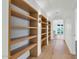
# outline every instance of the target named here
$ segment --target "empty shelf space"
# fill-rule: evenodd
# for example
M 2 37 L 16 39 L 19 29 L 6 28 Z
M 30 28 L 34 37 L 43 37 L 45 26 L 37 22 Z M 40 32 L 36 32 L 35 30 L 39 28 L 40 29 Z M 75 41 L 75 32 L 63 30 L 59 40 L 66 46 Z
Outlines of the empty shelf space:
M 46 35 L 48 33 L 42 33 L 42 35 Z
M 51 35 L 47 36 L 50 37 L 51 37 Z
M 14 29 L 37 29 L 37 27 L 26 27 L 19 25 L 21 26 L 12 26 L 9 28 Z
M 50 32 L 49 33 L 50 35 Z
M 15 38 L 11 39 L 10 43 L 11 45 L 16 43 L 26 40 L 22 38 L 25 38 L 29 40 L 37 37 L 36 35 L 32 36 L 25 36 L 17 38 Z
M 51 32 L 47 33 L 50 34 L 50 33 Z
M 24 19 L 27 19 L 37 21 L 37 19 L 31 16 L 27 15 L 22 15 L 22 14 L 17 12 L 12 9 L 11 10 L 11 15 L 17 17 Z
M 51 24 L 48 25 L 51 26 Z
M 11 0 L 11 4 L 13 4 L 22 9 L 31 13 L 31 12 L 36 13 L 38 12 L 28 3 L 26 2 L 28 1 L 22 0 L 18 1 L 20 0 Z
M 27 51 L 32 49 L 33 48 L 37 45 L 37 43 L 34 43 L 30 44 L 28 46 L 26 45 L 17 49 L 16 49 L 12 51 L 11 50 L 11 54 L 10 58 L 13 59 L 11 58 L 15 59 Z
M 45 36 L 42 40 L 42 43 L 45 39 L 46 41 L 46 37 Z

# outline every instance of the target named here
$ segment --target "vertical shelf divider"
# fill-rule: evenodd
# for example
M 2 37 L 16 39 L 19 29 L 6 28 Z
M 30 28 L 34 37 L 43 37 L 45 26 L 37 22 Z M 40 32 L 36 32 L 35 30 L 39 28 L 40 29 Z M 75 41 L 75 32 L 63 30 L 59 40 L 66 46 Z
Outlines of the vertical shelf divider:
M 30 19 L 30 26 L 33 27 L 39 27 L 37 26 L 38 20 L 38 13 L 30 13 L 30 17 L 31 16 L 37 19 L 37 23 L 36 21 L 31 21 Z M 30 56 L 33 57 L 37 57 L 38 52 L 37 49 L 38 49 L 36 45 L 34 48 L 30 50 Z M 30 30 L 30 35 L 37 35 L 38 31 L 37 33 L 37 30 Z M 38 37 L 34 38 L 31 40 L 30 41 L 30 42 L 38 44 L 37 43 L 37 38 Z
M 49 42 L 51 39 L 51 24 L 49 20 L 48 22 L 48 36 Z
M 41 18 L 42 29 L 41 29 L 42 32 L 41 37 L 42 44 L 41 47 L 43 51 L 44 49 L 44 47 L 47 46 L 47 23 L 47 19 L 43 16 Z M 42 28 L 46 28 L 46 29 L 44 29 Z
M 41 39 L 41 28 L 42 30 L 41 23 L 41 16 L 39 12 L 38 14 L 38 40 L 37 38 L 38 46 L 38 57 L 41 53 L 41 42 L 42 44 Z

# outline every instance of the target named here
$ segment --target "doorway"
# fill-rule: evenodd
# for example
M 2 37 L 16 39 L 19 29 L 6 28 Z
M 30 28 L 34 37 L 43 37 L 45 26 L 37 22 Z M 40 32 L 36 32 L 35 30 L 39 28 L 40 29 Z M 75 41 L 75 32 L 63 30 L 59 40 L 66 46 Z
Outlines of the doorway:
M 61 19 L 57 19 L 53 21 L 53 39 L 60 39 L 64 40 L 64 20 Z

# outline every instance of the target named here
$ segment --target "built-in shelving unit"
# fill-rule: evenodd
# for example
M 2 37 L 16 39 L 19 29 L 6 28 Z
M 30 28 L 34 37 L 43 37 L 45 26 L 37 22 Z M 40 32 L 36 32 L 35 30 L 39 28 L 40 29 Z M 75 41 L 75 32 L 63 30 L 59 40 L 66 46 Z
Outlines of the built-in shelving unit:
M 44 45 L 45 46 L 47 43 L 47 20 L 43 15 L 41 18 L 42 29 L 42 33 L 41 35 L 42 47 L 41 45 L 42 49 Z
M 9 49 L 8 47 L 9 51 L 8 49 L 9 57 L 8 59 L 18 59 L 18 57 L 19 57 L 23 54 L 28 51 L 30 51 L 30 56 L 28 58 L 36 57 L 37 56 L 41 54 L 41 52 L 40 52 L 45 45 L 46 47 L 47 43 L 47 35 L 49 40 L 50 38 L 51 31 L 50 33 L 51 29 L 50 21 L 49 23 L 46 18 L 42 15 L 39 15 L 38 12 L 39 11 L 37 11 L 29 4 L 28 4 L 26 0 L 10 0 L 9 3 L 10 1 L 9 8 Z M 20 42 L 26 41 L 24 40 L 28 40 L 29 44 L 26 44 L 22 46 L 12 50 L 11 48 L 14 44 L 14 47 L 18 42 L 20 45 Z M 22 36 L 16 37 L 16 31 L 13 32 L 15 33 L 12 34 L 12 31 L 15 30 L 17 30 L 18 28 L 21 32 L 20 34 L 22 34 Z M 19 12 L 14 9 L 15 8 L 11 6 L 11 4 L 16 6 L 16 7 L 21 9 L 25 12 L 23 13 Z M 27 32 L 27 31 L 24 32 L 22 33 L 21 29 L 22 30 L 26 29 L 25 30 L 27 29 L 28 31 L 29 29 L 28 34 L 29 35 L 25 35 L 23 36 L 23 33 L 28 33 Z M 15 21 L 17 24 L 17 21 L 15 20 L 20 20 L 19 23 L 19 25 L 15 25 L 15 23 L 11 23 L 11 21 Z M 26 23 L 24 22 L 27 21 L 28 23 L 28 25 L 26 24 L 23 25 L 21 22 Z M 30 14 L 28 15 L 27 13 L 27 15 L 24 13 L 28 12 Z M 15 17 L 16 19 L 12 19 L 12 17 Z M 48 30 L 47 29 L 47 24 L 48 26 Z M 15 37 L 11 35 L 13 35 L 14 34 L 15 36 Z M 41 44 L 39 44 L 40 42 L 41 40 Z M 42 48 L 37 47 L 39 46 Z M 20 19 L 17 19 L 18 17 Z M 47 34 L 47 30 L 48 32 Z M 39 49 L 40 51 L 38 51 Z M 21 26 L 20 24 L 21 23 Z
M 49 20 L 48 22 L 48 37 L 49 41 L 51 37 L 51 24 Z
M 10 17 L 9 22 L 9 36 L 12 36 L 10 35 L 12 30 L 15 29 L 29 29 L 30 33 L 28 36 L 25 36 L 14 38 L 9 37 L 9 59 L 16 59 L 24 53 L 29 50 L 30 52 L 30 57 L 33 56 L 37 56 L 37 27 L 38 15 L 37 11 L 32 7 L 30 6 L 32 5 L 30 5 L 26 2 L 23 0 L 11 0 L 10 3 L 10 5 L 13 4 L 14 5 L 19 8 L 20 8 L 25 11 L 29 12 L 30 15 L 25 15 L 15 11 L 12 7 L 11 9 L 11 6 L 10 6 L 9 11 L 9 19 Z M 30 23 L 29 27 L 24 26 L 20 25 L 18 26 L 14 26 L 10 23 L 11 19 L 11 15 L 12 16 L 26 20 L 27 20 L 27 18 Z M 10 49 L 11 45 L 13 45 L 20 42 L 26 40 L 22 38 L 26 38 L 31 42 L 27 45 L 25 45 L 23 46 L 18 48 L 11 51 Z M 47 28 L 42 28 L 45 29 Z M 44 22 L 43 24 L 45 24 Z M 43 34 L 44 36 L 44 33 Z

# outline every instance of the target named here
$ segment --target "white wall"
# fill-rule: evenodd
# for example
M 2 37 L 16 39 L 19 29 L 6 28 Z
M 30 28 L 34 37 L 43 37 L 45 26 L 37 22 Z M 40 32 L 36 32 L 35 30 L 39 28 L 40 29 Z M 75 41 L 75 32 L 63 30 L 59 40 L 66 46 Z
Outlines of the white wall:
M 69 48 L 71 54 L 76 54 L 76 41 L 75 43 L 76 39 L 76 27 L 77 15 L 76 16 L 77 12 L 75 8 L 74 12 L 73 10 L 71 14 L 70 13 L 70 18 L 66 19 L 65 20 L 65 40 Z
M 7 0 L 2 0 L 2 5 L 3 3 L 2 8 L 2 14 L 3 12 L 2 17 L 2 26 L 3 24 L 2 29 L 3 29 L 2 32 L 2 56 L 0 56 L 4 59 L 8 59 L 8 9 L 9 5 L 8 7 L 9 1 Z M 6 30 L 5 31 L 5 29 L 6 29 Z
M 53 39 L 53 21 L 51 21 L 51 39 Z
M 76 40 L 75 35 L 75 31 L 76 33 L 75 28 L 75 23 L 76 25 L 75 21 L 76 21 L 75 17 L 75 13 L 73 11 L 72 16 L 72 18 L 66 19 L 65 20 L 65 40 L 70 52 L 70 53 L 75 55 L 76 53 L 76 49 L 75 46 L 76 48 L 75 42 L 75 38 Z

